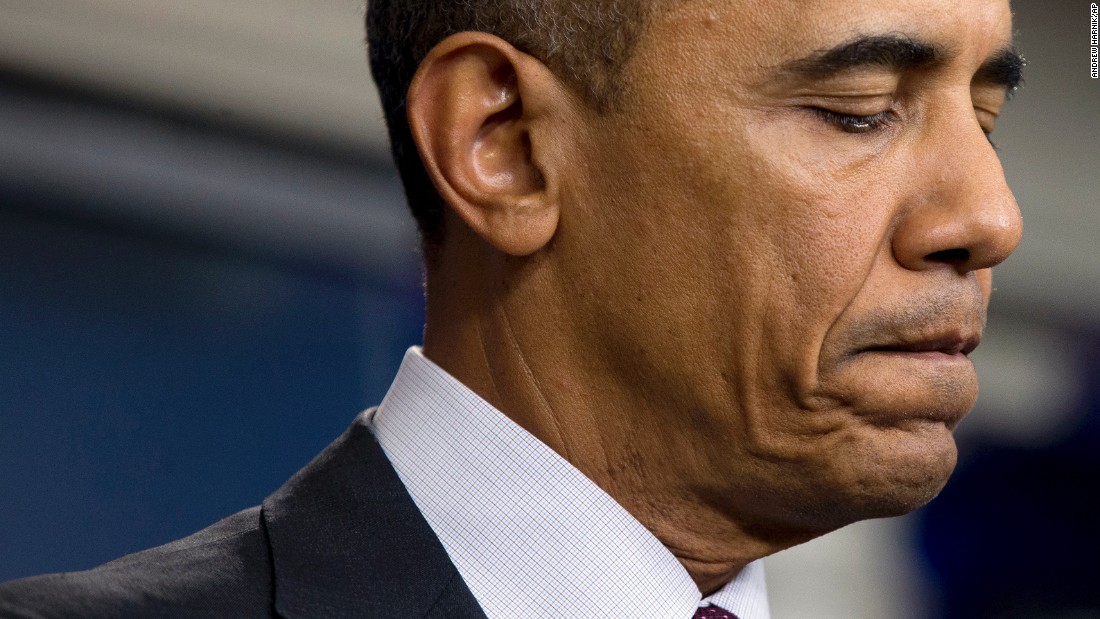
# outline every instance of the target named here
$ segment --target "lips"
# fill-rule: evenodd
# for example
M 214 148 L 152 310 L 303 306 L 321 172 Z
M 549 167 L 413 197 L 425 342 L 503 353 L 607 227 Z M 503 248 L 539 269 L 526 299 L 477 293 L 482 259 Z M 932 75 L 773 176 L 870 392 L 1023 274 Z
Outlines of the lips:
M 954 332 L 930 336 L 900 337 L 892 341 L 863 348 L 860 352 L 924 353 L 940 353 L 951 356 L 960 355 L 967 356 L 979 345 L 980 335 Z

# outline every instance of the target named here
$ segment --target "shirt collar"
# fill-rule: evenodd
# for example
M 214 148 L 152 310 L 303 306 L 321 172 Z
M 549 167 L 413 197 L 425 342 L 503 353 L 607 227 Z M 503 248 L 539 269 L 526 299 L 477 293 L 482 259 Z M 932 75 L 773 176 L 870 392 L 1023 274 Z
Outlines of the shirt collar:
M 705 600 L 685 569 L 658 539 L 605 492 L 570 463 L 427 358 L 417 346 L 408 350 L 393 384 L 371 420 L 372 428 L 403 483 L 489 619 L 520 616 L 604 616 L 691 617 L 697 607 L 707 603 L 721 606 L 743 619 L 769 619 L 762 563 L 754 561 L 722 589 Z

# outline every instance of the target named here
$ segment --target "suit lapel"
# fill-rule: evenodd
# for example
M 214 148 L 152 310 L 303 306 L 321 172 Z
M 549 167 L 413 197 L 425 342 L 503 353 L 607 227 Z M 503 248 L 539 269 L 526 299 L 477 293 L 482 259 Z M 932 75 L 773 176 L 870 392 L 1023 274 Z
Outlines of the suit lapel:
M 483 613 L 431 529 L 421 515 L 361 416 L 345 433 L 264 502 L 262 511 L 274 558 L 275 610 L 282 616 L 293 619 L 311 617 L 424 617 L 485 618 Z

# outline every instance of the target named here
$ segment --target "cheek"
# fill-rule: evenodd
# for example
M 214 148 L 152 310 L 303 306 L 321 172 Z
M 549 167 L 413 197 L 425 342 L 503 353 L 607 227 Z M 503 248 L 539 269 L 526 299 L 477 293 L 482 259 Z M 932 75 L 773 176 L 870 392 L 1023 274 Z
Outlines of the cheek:
M 770 137 L 763 135 L 764 144 L 749 143 L 759 155 L 752 188 L 756 201 L 754 229 L 769 238 L 763 253 L 748 259 L 767 261 L 766 267 L 774 276 L 768 293 L 765 329 L 776 337 L 788 371 L 793 373 L 787 381 L 807 390 L 815 380 L 818 357 L 824 340 L 830 329 L 865 289 L 875 267 L 890 259 L 888 237 L 897 202 L 897 191 L 885 180 L 893 177 L 881 162 L 860 160 L 857 165 L 800 145 L 796 136 Z M 781 150 L 769 145 L 779 143 L 789 147 Z
M 888 237 L 900 203 L 898 187 L 888 180 L 902 178 L 882 159 L 841 160 L 800 143 L 796 136 L 768 136 L 766 132 L 756 132 L 758 140 L 748 139 L 756 158 L 751 185 L 735 185 L 747 201 L 753 220 L 747 225 L 756 237 L 753 255 L 739 256 L 740 261 L 754 265 L 756 277 L 769 273 L 768 285 L 750 296 L 755 323 L 744 325 L 743 341 L 757 338 L 754 374 L 736 387 L 753 395 L 740 397 L 748 448 L 758 455 L 796 460 L 817 457 L 814 438 L 830 434 L 846 422 L 833 414 L 818 414 L 835 403 L 819 397 L 825 377 L 821 373 L 822 352 L 833 329 L 851 308 L 864 303 L 878 269 L 888 268 L 893 259 Z

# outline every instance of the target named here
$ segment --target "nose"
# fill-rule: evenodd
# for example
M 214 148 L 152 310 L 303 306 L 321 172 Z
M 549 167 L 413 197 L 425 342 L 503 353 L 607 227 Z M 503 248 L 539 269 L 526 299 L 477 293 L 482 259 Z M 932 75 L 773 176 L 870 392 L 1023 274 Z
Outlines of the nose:
M 1006 182 L 999 158 L 970 111 L 967 122 L 942 123 L 942 127 L 925 134 L 914 169 L 910 207 L 906 209 L 895 230 L 892 241 L 895 258 L 905 268 L 913 270 L 951 268 L 962 274 L 989 268 L 1004 261 L 1018 245 L 1022 232 L 1022 218 L 1017 204 Z

